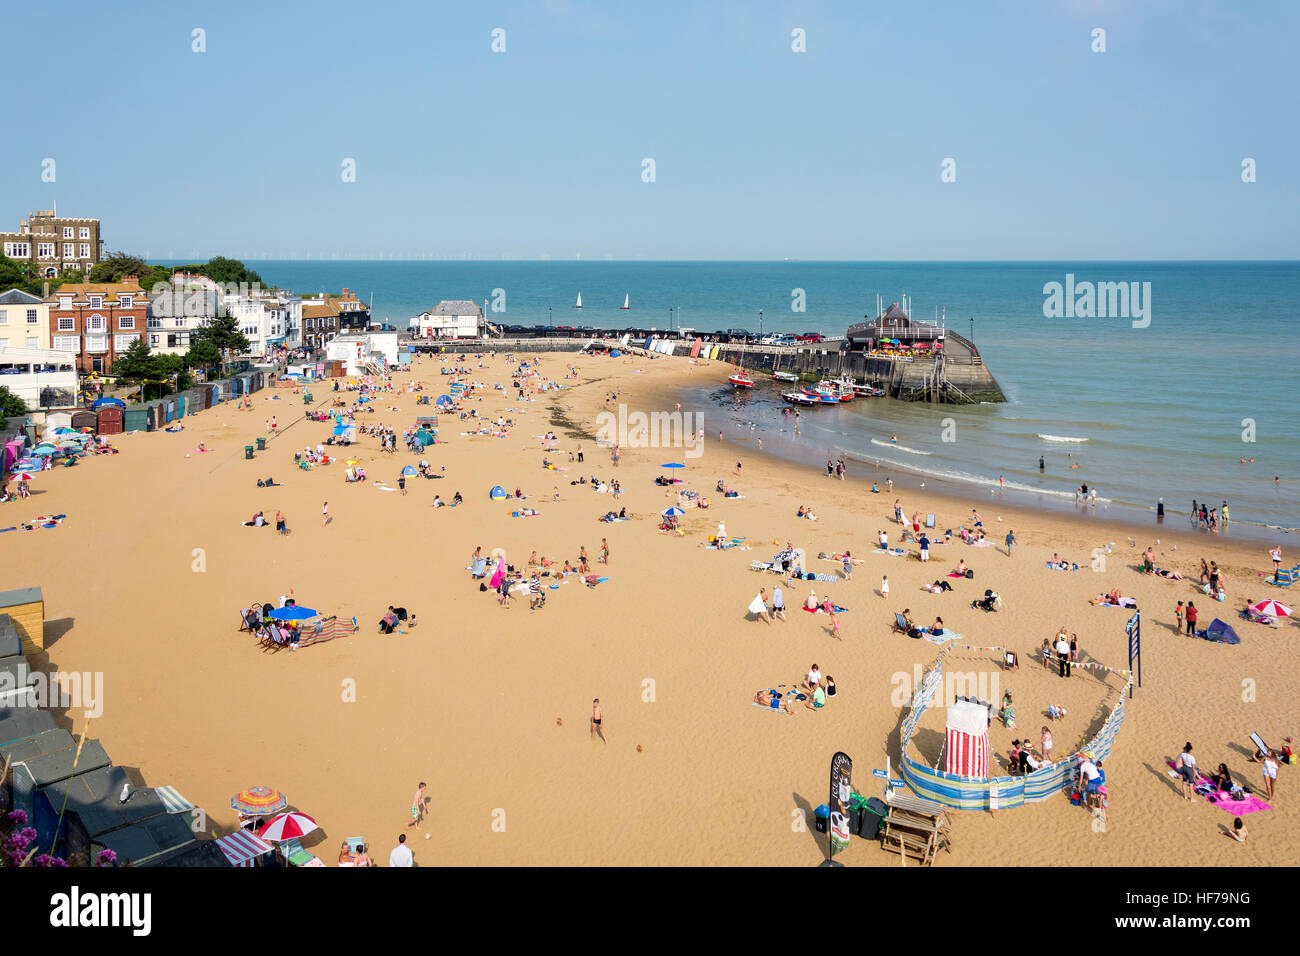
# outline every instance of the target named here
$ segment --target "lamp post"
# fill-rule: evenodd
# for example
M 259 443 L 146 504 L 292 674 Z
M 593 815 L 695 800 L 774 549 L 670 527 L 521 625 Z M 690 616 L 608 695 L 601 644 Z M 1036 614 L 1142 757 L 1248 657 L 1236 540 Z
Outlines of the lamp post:
M 974 321 L 972 316 L 970 319 L 970 330 L 972 342 L 973 342 L 973 325 Z
M 669 332 L 671 333 L 673 326 L 673 318 L 674 308 L 670 306 L 670 321 Z
M 760 309 L 758 314 L 759 320 L 759 333 L 760 345 L 763 337 L 763 311 L 764 310 Z
M 553 321 L 552 308 L 548 305 L 548 323 L 553 330 Z

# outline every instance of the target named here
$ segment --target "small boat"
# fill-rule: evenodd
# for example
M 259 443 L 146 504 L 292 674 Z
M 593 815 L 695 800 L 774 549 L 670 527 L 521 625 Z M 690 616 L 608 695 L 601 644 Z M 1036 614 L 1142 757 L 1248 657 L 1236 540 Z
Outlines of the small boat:
M 773 373 L 773 379 L 783 382 L 791 383 L 795 383 L 799 381 L 798 373 L 777 371 Z
M 630 294 L 625 294 L 625 302 L 621 309 L 622 310 L 630 310 Z
M 792 404 L 802 406 L 812 406 L 821 404 L 819 399 L 802 392 L 789 392 L 782 395 L 783 399 Z
M 854 383 L 852 387 L 857 395 L 861 396 L 878 397 L 883 397 L 886 393 L 884 389 L 871 384 L 861 383 Z
M 837 395 L 822 389 L 823 382 L 816 386 L 801 386 L 800 392 L 818 402 L 824 404 L 838 404 L 840 400 Z
M 755 385 L 752 379 L 744 370 L 740 370 L 728 376 L 728 382 L 735 387 L 740 388 L 752 389 Z
M 853 380 L 845 376 L 842 376 L 830 382 L 830 385 L 841 402 L 846 402 L 852 400 L 856 395 Z
M 574 308 L 578 309 L 582 309 L 582 301 L 581 294 L 579 291 L 577 298 L 576 304 L 575 304 Z

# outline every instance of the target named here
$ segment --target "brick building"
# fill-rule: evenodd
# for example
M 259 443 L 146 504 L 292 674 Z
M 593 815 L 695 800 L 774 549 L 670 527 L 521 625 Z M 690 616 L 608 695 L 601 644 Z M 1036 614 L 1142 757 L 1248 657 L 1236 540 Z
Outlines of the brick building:
M 148 329 L 149 299 L 136 276 L 125 276 L 120 283 L 64 283 L 47 298 L 52 347 L 56 350 L 76 353 L 78 370 L 83 373 L 109 371 L 116 359 Z
M 96 219 L 59 217 L 54 210 L 39 210 L 28 215 L 17 232 L 0 232 L 0 250 L 10 259 L 29 263 L 37 267 L 44 278 L 54 277 L 66 269 L 80 269 L 85 276 L 103 257 L 103 242 L 100 235 L 100 221 Z

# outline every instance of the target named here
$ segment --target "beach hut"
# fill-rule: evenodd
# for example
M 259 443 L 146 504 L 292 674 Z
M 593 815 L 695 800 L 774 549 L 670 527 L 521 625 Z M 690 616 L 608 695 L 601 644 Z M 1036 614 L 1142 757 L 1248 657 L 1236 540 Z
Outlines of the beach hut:
M 959 698 L 947 711 L 946 739 L 945 748 L 947 773 L 983 778 L 988 776 L 989 756 L 988 731 L 990 720 L 991 705 L 981 701 Z
M 17 742 L 0 746 L 0 764 L 7 758 L 15 765 L 24 764 L 38 789 L 80 773 L 86 773 L 109 765 L 111 761 L 99 740 L 88 739 L 81 748 L 79 760 L 77 756 L 78 742 L 68 731 L 55 728 Z
M 491 500 L 496 501 L 505 500 L 509 497 L 503 486 L 497 485 L 492 488 L 489 494 Z

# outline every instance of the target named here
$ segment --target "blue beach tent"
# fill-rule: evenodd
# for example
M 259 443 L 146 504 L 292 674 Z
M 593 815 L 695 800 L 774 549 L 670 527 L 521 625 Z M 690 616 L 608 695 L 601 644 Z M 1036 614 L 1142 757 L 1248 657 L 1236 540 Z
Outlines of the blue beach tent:
M 492 488 L 490 492 L 490 499 L 495 501 L 506 500 L 508 497 L 506 491 L 499 485 Z

